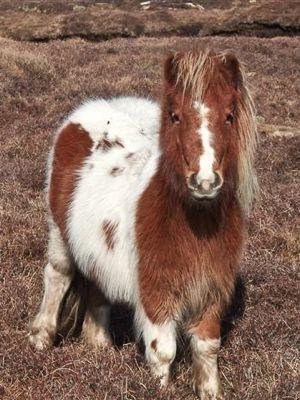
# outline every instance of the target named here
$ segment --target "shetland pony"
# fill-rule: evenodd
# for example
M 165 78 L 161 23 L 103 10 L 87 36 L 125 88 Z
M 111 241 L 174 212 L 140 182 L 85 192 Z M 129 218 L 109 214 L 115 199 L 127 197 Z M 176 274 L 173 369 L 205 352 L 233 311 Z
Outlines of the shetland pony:
M 248 92 L 241 66 L 233 54 L 206 52 L 177 53 L 166 59 L 164 85 L 161 107 L 153 101 L 131 97 L 95 100 L 84 104 L 69 116 L 57 133 L 48 164 L 47 188 L 49 209 L 49 261 L 45 268 L 44 279 L 45 291 L 40 311 L 31 325 L 30 342 L 40 350 L 52 344 L 56 331 L 60 306 L 74 276 L 76 266 L 89 280 L 97 285 L 103 295 L 95 296 L 91 291 L 82 331 L 88 341 L 98 347 L 110 344 L 108 330 L 109 302 L 127 302 L 134 307 L 137 331 L 143 337 L 146 358 L 154 375 L 160 378 L 163 385 L 168 382 L 170 366 L 176 354 L 176 333 L 180 325 L 190 339 L 193 363 L 193 389 L 202 399 L 221 398 L 222 394 L 217 365 L 217 357 L 220 344 L 220 320 L 231 298 L 245 233 L 245 221 L 255 192 L 256 180 L 253 163 L 256 140 L 256 131 L 252 100 Z

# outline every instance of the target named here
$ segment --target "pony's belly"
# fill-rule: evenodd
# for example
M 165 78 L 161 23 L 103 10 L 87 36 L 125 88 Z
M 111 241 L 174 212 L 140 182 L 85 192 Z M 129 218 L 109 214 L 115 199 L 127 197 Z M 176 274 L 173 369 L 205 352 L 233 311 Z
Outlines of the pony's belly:
M 107 174 L 107 164 L 104 157 L 93 153 L 86 161 L 80 172 L 73 198 L 69 211 L 67 227 L 68 241 L 71 252 L 80 270 L 98 284 L 108 298 L 112 301 L 128 301 L 134 304 L 137 292 L 137 254 L 135 232 L 135 217 L 139 199 L 154 172 L 157 161 L 155 157 L 145 157 L 144 165 L 139 166 L 137 174 L 136 165 L 127 168 L 122 164 L 118 164 L 120 169 L 119 174 Z M 140 160 L 142 159 L 142 152 L 139 152 Z
M 81 210 L 82 220 L 80 224 L 74 219 L 70 220 L 69 243 L 72 254 L 81 272 L 97 284 L 108 298 L 113 301 L 127 301 L 132 302 L 134 297 L 135 289 L 137 260 L 134 240 L 130 232 L 126 235 L 122 231 L 124 227 L 120 226 L 125 222 L 120 220 L 116 224 L 115 220 L 102 217 L 101 209 L 98 218 L 88 210 Z M 88 222 L 93 220 L 92 225 Z
M 129 205 L 131 213 L 120 204 L 116 204 L 116 200 L 112 194 L 108 196 L 107 192 L 105 198 L 101 198 L 100 193 L 105 191 L 103 185 L 97 193 L 89 189 L 87 182 L 82 182 L 78 187 L 72 206 L 69 221 L 69 242 L 71 251 L 80 270 L 88 277 L 99 285 L 109 299 L 127 301 L 132 299 L 134 293 L 136 264 L 136 253 L 134 237 L 134 221 L 127 216 L 134 213 L 133 204 Z M 120 197 L 126 193 L 119 193 Z

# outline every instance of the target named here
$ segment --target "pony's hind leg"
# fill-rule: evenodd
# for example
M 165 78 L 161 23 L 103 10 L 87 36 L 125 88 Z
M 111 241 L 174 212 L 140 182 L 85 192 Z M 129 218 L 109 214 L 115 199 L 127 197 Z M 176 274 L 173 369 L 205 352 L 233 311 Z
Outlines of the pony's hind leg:
M 108 304 L 101 291 L 96 287 L 94 283 L 89 282 L 87 289 L 86 297 L 87 303 L 87 307 L 82 329 L 83 336 L 87 343 L 92 346 L 97 348 L 101 347 L 105 347 L 111 345 L 111 341 L 108 329 L 109 327 L 110 306 Z
M 222 390 L 219 376 L 217 360 L 221 341 L 220 336 L 220 320 L 216 317 L 212 311 L 208 311 L 199 322 L 191 327 L 189 331 L 191 334 L 191 346 L 193 362 L 193 388 L 195 392 L 200 398 L 201 400 L 222 399 Z
M 168 384 L 170 373 L 170 368 L 176 354 L 176 327 L 174 321 L 167 322 L 161 325 L 152 323 L 147 317 L 145 317 L 141 328 L 143 332 L 143 336 L 145 347 L 145 354 L 151 370 L 152 374 L 156 377 L 160 378 L 161 385 L 164 386 Z
M 30 326 L 29 341 L 33 345 L 38 349 L 44 349 L 52 345 L 56 334 L 59 312 L 62 301 L 70 285 L 74 274 L 72 264 L 69 255 L 62 238 L 58 227 L 51 222 L 49 234 L 49 261 L 44 270 L 44 293 L 42 303 L 39 311 Z

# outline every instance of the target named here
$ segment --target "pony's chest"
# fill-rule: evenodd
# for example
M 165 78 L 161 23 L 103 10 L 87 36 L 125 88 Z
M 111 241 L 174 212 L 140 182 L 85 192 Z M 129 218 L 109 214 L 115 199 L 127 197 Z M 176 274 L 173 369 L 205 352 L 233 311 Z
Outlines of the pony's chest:
M 235 210 L 228 209 L 228 215 L 221 221 L 215 216 L 207 215 L 202 212 L 190 212 L 175 204 L 172 211 L 169 207 L 170 201 L 166 205 L 161 202 L 160 207 L 157 200 L 148 201 L 152 197 L 146 192 L 143 199 L 144 211 L 139 209 L 137 231 L 140 262 L 139 266 L 141 279 L 149 282 L 153 278 L 149 285 L 166 285 L 171 292 L 176 287 L 183 291 L 187 287 L 193 287 L 203 280 L 208 280 L 212 277 L 222 280 L 222 274 L 231 274 L 231 270 L 237 264 L 243 240 L 243 234 L 242 221 L 238 218 Z M 154 193 L 153 186 L 151 192 Z

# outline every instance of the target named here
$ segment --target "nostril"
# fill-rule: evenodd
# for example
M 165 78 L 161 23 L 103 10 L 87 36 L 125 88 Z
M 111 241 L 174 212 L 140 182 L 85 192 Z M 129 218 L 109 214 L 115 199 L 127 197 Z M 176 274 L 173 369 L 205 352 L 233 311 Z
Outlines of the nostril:
M 214 172 L 214 176 L 215 178 L 213 184 L 213 188 L 221 187 L 223 183 L 223 181 L 221 176 L 218 172 Z
M 192 188 L 197 188 L 198 186 L 197 178 L 197 174 L 195 173 L 191 175 L 189 180 L 190 186 L 194 187 Z

